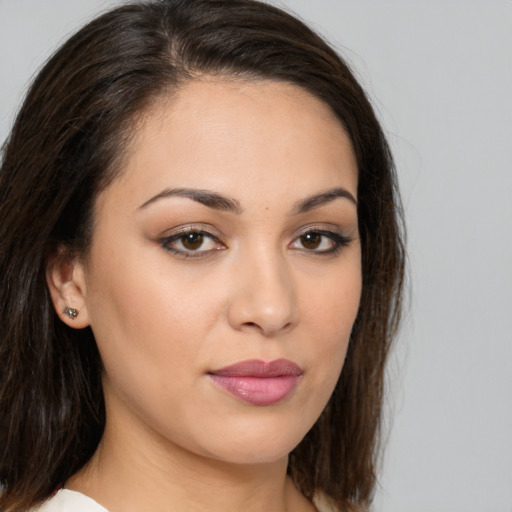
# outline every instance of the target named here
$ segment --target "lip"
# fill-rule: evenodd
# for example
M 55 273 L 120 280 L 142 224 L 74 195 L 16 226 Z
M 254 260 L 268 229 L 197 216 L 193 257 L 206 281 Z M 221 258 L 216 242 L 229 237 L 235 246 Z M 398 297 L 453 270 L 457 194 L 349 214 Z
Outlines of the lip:
M 268 362 L 257 360 L 242 361 L 226 367 L 208 372 L 209 378 L 219 387 L 245 402 L 255 405 L 262 406 L 276 404 L 285 399 L 296 387 L 303 373 L 302 369 L 294 362 L 284 359 L 279 359 Z

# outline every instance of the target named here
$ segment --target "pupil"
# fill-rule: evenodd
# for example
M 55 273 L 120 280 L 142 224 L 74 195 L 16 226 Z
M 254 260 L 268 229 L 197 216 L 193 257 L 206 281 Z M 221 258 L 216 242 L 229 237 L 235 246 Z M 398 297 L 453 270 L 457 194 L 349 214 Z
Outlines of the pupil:
M 317 233 L 308 233 L 301 236 L 301 242 L 304 247 L 308 249 L 313 249 L 317 248 L 320 244 L 321 240 L 321 235 Z
M 197 249 L 202 245 L 203 241 L 203 235 L 199 233 L 190 233 L 186 235 L 185 235 L 182 240 L 183 246 L 188 249 L 193 250 Z

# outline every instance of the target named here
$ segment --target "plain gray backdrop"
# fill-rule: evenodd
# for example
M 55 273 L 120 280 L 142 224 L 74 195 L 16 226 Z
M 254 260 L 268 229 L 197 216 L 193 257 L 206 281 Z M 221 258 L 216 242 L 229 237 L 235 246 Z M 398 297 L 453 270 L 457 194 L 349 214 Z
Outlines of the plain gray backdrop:
M 406 320 L 390 366 L 387 416 L 390 429 L 388 448 L 375 507 L 375 512 L 512 512 L 512 2 L 508 0 L 284 0 L 278 3 L 298 13 L 331 41 L 350 62 L 366 88 L 387 131 L 399 171 L 408 228 L 410 298 Z M 122 2 L 93 0 L 0 0 L 0 138 L 3 142 L 31 77 L 57 45 L 93 14 Z

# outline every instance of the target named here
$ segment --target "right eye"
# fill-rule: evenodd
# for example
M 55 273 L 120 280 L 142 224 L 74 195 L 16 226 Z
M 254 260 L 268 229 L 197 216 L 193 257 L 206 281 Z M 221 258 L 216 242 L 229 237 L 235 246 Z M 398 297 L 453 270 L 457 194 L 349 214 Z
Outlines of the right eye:
M 200 257 L 217 250 L 226 248 L 214 235 L 202 229 L 184 229 L 159 241 L 162 245 L 163 249 L 182 257 Z

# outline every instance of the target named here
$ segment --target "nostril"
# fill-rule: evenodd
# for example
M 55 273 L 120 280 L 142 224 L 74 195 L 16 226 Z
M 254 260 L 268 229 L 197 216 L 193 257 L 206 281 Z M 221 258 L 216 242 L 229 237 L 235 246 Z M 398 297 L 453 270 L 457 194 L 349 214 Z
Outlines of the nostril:
M 250 321 L 248 322 L 244 322 L 241 326 L 242 329 L 247 331 L 249 332 L 254 331 L 258 331 L 265 335 L 265 330 L 256 322 Z
M 293 323 L 292 322 L 288 322 L 287 324 L 283 326 L 283 331 L 287 331 L 291 329 L 293 325 Z
M 279 327 L 280 328 L 275 329 L 270 326 L 268 326 L 265 328 L 257 322 L 251 322 L 244 322 L 242 327 L 246 329 L 251 330 L 255 329 L 267 336 L 276 334 L 277 331 L 287 332 L 294 326 L 293 322 L 288 322 L 284 325 Z

